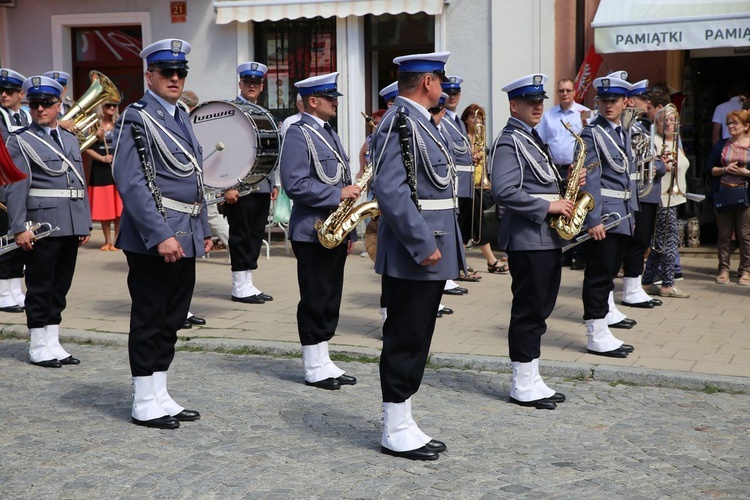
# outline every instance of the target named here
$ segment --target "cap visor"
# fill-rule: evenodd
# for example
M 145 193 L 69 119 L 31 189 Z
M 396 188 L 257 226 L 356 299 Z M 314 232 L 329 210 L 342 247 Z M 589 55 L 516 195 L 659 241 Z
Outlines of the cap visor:
M 150 65 L 158 68 L 169 69 L 189 69 L 186 61 L 156 61 Z
M 537 101 L 547 99 L 549 98 L 545 92 L 538 92 L 536 93 L 522 94 L 522 95 L 517 98 L 519 98 L 528 101 Z
M 335 90 L 330 90 L 328 91 L 320 92 L 316 92 L 313 94 L 314 96 L 333 97 L 340 97 L 344 95 Z

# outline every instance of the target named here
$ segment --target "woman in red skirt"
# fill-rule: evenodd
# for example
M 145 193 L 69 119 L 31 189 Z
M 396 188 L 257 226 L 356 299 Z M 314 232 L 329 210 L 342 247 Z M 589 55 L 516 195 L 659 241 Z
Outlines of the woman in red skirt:
M 119 228 L 119 223 L 122 210 L 122 202 L 116 189 L 111 170 L 112 156 L 114 152 L 114 125 L 119 115 L 117 104 L 111 103 L 104 103 L 97 108 L 97 113 L 99 117 L 99 128 L 97 132 L 98 141 L 90 148 L 85 153 L 91 157 L 92 161 L 88 190 L 88 194 L 92 213 L 92 221 L 100 221 L 106 244 L 99 248 L 103 251 L 109 250 L 114 251 L 119 250 L 113 245 L 114 239 L 111 233 L 111 225 L 114 221 L 114 234 L 115 238 Z

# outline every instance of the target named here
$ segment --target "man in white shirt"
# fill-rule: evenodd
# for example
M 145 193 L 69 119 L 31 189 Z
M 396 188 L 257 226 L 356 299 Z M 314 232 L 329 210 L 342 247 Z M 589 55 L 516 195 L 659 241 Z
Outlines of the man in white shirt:
M 713 124 L 712 135 L 712 145 L 716 144 L 721 139 L 729 139 L 729 133 L 725 123 L 726 116 L 729 112 L 742 109 L 744 85 L 740 84 L 735 84 L 729 89 L 728 96 L 730 96 L 729 100 L 718 105 L 715 109 L 712 119 Z
M 579 135 L 591 114 L 590 109 L 574 101 L 575 91 L 572 79 L 564 78 L 557 82 L 557 93 L 559 104 L 546 111 L 536 129 L 544 141 L 549 147 L 550 153 L 554 162 L 559 168 L 561 174 L 565 179 L 569 165 L 573 162 L 576 142 L 572 134 L 564 128 L 562 120 L 570 124 L 573 132 Z
M 296 106 L 299 112 L 284 119 L 280 127 L 279 131 L 283 137 L 285 135 L 286 131 L 292 123 L 295 123 L 300 120 L 304 111 L 301 94 L 298 93 L 296 99 Z

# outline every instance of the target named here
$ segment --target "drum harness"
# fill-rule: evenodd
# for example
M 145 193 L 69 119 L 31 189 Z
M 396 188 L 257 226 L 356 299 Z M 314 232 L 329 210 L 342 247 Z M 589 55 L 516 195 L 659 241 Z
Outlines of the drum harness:
M 147 134 L 152 136 L 157 147 L 158 152 L 168 170 L 178 177 L 187 178 L 195 172 L 199 198 L 193 203 L 186 203 L 161 196 L 161 203 L 164 207 L 193 216 L 198 216 L 202 209 L 204 187 L 202 177 L 202 171 L 195 157 L 162 125 L 142 109 L 138 109 L 139 113 L 147 130 Z M 157 127 L 188 157 L 188 163 L 183 163 L 176 159 L 158 132 Z M 156 172 L 151 161 L 150 166 L 151 172 L 144 172 L 149 183 L 149 173 L 153 177 L 150 181 L 156 186 Z M 153 159 L 153 149 L 151 155 Z

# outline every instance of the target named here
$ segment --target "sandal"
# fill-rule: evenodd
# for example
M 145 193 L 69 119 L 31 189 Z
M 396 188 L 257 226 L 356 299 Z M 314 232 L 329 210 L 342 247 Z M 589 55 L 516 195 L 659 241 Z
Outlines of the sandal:
M 456 278 L 456 281 L 460 281 L 475 282 L 479 281 L 481 278 L 475 270 L 471 268 L 467 268 L 468 274 L 461 272 L 458 278 Z
M 729 281 L 729 272 L 725 270 L 720 272 L 720 274 L 716 277 L 715 282 L 718 284 L 727 284 Z
M 496 260 L 493 264 L 488 264 L 488 273 L 495 273 L 504 274 L 508 272 L 509 270 L 508 264 L 505 262 L 501 262 L 500 260 Z

